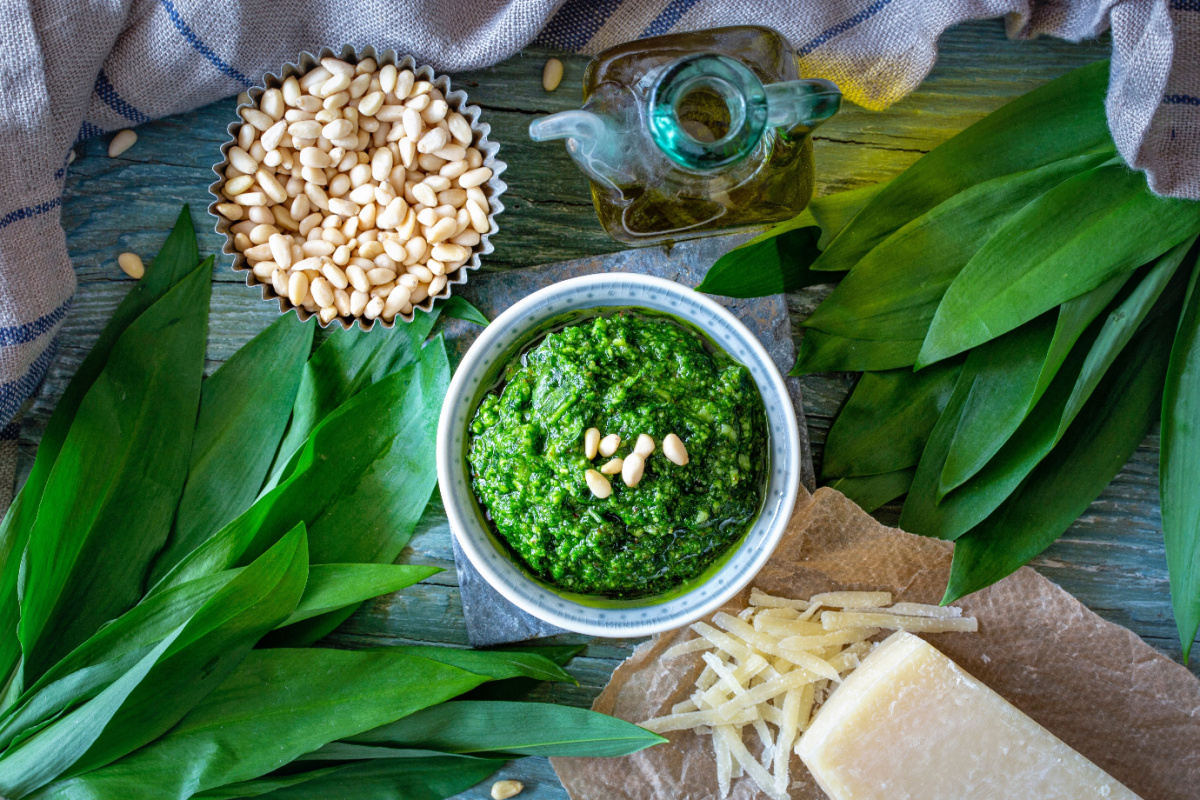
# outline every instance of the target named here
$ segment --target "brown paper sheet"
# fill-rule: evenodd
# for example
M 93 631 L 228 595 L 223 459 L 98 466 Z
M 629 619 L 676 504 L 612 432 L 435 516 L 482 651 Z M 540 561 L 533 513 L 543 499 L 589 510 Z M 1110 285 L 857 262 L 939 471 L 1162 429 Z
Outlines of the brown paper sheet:
M 1130 630 L 1102 620 L 1072 596 L 1031 569 L 1024 568 L 1008 578 L 957 603 L 980 622 L 979 634 L 937 634 L 924 637 L 949 657 L 1146 800 L 1195 800 L 1200 797 L 1200 681 L 1182 666 L 1157 653 Z M 890 590 L 896 601 L 938 603 L 949 575 L 952 545 L 882 526 L 838 492 L 823 488 L 810 497 L 802 488 L 797 510 L 774 556 L 751 585 L 770 593 L 800 598 L 828 590 Z M 670 743 L 617 759 L 552 758 L 555 769 L 573 800 L 718 798 L 715 766 L 709 739 L 686 731 L 667 734 Z M 618 669 L 592 708 L 635 723 L 668 713 L 672 705 L 685 699 L 703 665 L 698 657 L 686 656 L 664 663 L 658 656 L 668 648 L 693 636 L 686 628 L 663 634 L 642 645 Z M 793 800 L 822 800 L 825 796 L 793 753 L 791 767 Z M 767 797 L 746 777 L 734 781 L 730 796 L 739 800 Z M 749 586 L 724 609 L 739 611 L 748 603 Z M 747 736 L 750 751 L 758 753 L 756 736 Z

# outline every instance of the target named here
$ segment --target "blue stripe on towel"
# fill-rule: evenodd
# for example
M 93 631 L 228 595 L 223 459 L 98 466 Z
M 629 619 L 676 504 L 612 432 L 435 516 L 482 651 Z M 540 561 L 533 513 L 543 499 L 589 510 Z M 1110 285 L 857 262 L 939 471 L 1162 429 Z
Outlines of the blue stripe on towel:
M 38 204 L 13 211 L 0 217 L 0 230 L 16 222 L 38 216 L 49 211 L 59 207 L 61 204 L 61 196 Z
M 1200 11 L 1200 0 L 1173 0 L 1171 7 L 1173 10 L 1192 11 Z
M 56 309 L 30 322 L 16 325 L 0 327 L 0 346 L 12 346 L 30 342 L 49 332 L 63 319 L 70 307 L 72 301 L 68 299 Z
M 151 118 L 140 111 L 121 97 L 102 68 L 97 75 L 94 90 L 102 101 L 120 115 L 137 124 L 148 122 Z
M 13 418 L 27 398 L 34 392 L 44 377 L 54 356 L 56 348 L 53 342 L 34 360 L 27 372 L 20 378 L 0 385 L 0 420 L 6 424 Z
M 1185 105 L 1200 106 L 1200 97 L 1182 94 L 1170 94 L 1163 97 L 1163 104 L 1174 105 Z
M 890 4 L 891 0 L 876 0 L 856 14 L 829 28 L 797 50 L 798 55 L 803 56 L 808 54 L 839 35 L 853 28 L 872 17 L 884 8 Z
M 544 27 L 533 45 L 575 52 L 585 47 L 621 4 L 622 0 L 567 0 Z
M 190 45 L 222 73 L 239 82 L 246 88 L 252 87 L 252 82 L 242 73 L 222 60 L 209 46 L 205 44 L 181 16 L 172 0 L 158 0 L 180 33 Z
M 20 433 L 20 425 L 16 423 L 9 423 L 2 429 L 0 429 L 0 441 L 15 441 L 19 439 Z
M 665 34 L 680 20 L 682 16 L 696 4 L 699 0 L 671 0 L 668 4 L 648 26 L 640 33 L 639 38 L 645 38 Z
M 87 121 L 82 121 L 77 137 L 77 142 L 83 141 L 90 138 L 101 135 L 104 131 L 99 126 Z

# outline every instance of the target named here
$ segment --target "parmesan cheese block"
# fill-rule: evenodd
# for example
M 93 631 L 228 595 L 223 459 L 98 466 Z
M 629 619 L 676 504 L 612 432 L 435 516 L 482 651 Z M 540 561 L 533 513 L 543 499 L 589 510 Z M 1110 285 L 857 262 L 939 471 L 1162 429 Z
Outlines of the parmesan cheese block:
M 921 639 L 899 631 L 880 644 L 831 695 L 801 739 L 796 751 L 822 788 L 835 800 L 1081 800 L 1088 798 L 1138 800 L 1136 795 Z

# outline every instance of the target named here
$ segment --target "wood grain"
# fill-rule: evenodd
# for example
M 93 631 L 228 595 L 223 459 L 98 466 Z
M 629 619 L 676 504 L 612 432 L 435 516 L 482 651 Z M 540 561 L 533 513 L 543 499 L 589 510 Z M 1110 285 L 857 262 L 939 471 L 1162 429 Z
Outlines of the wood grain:
M 66 383 L 131 283 L 115 264 L 118 253 L 131 250 L 147 258 L 156 251 L 183 202 L 191 204 L 203 252 L 218 253 L 222 244 L 205 213 L 214 162 L 236 103 L 231 99 L 140 127 L 138 144 L 117 159 L 106 158 L 106 136 L 80 144 L 66 183 L 62 217 L 79 287 L 58 345 L 58 355 L 21 427 L 22 476 L 26 474 L 46 419 Z M 1014 97 L 1072 69 L 1108 55 L 1108 42 L 1073 44 L 1048 39 L 1008 42 L 999 21 L 968 23 L 946 32 L 939 43 L 939 63 L 918 91 L 883 114 L 849 106 L 817 132 L 818 193 L 825 194 L 888 179 L 947 138 Z M 482 110 L 509 168 L 496 252 L 483 266 L 490 272 L 619 251 L 620 245 L 604 235 L 592 211 L 587 184 L 560 145 L 535 145 L 525 131 L 534 116 L 574 107 L 586 58 L 560 55 L 565 66 L 564 86 L 552 94 L 542 91 L 540 77 L 546 53 L 529 50 L 491 68 L 451 77 Z M 1157 431 L 1148 437 L 1114 482 L 1061 539 L 1033 564 L 1105 618 L 1129 627 L 1171 658 L 1181 657 L 1170 606 L 1157 496 Z M 442 566 L 446 571 L 414 588 L 368 603 L 329 639 L 335 646 L 372 647 L 397 642 L 466 643 L 445 518 L 435 502 L 402 560 Z M 276 310 L 244 286 L 221 256 L 216 269 L 208 347 L 209 371 L 275 318 Z M 555 640 L 586 645 L 569 669 L 579 685 L 542 685 L 533 697 L 586 707 L 637 642 L 562 635 Z M 805 377 L 802 385 L 817 467 L 828 427 L 854 380 L 846 374 Z M 529 785 L 522 798 L 561 798 L 566 796 L 544 759 L 524 759 L 504 771 Z M 788 298 L 797 343 L 801 335 L 797 325 L 829 290 L 814 286 Z M 894 525 L 899 508 L 885 507 L 876 516 Z M 485 798 L 486 783 L 463 796 Z

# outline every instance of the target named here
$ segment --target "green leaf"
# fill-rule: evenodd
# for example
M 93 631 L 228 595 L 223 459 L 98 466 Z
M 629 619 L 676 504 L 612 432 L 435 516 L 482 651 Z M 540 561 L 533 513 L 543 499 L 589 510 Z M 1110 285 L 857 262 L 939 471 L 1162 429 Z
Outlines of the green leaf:
M 475 306 L 459 295 L 453 295 L 440 304 L 441 315 L 451 318 L 459 319 L 484 326 L 491 323 L 484 314 Z
M 46 484 L 21 571 L 21 616 L 18 631 L 24 653 L 24 680 L 30 682 L 91 635 L 104 622 L 123 613 L 140 599 L 150 561 L 165 541 L 183 485 L 198 406 L 204 358 L 212 263 L 210 258 L 135 320 L 119 337 L 104 368 L 84 398 Z
M 705 293 L 742 298 L 765 296 L 795 290 L 805 286 L 830 282 L 831 276 L 811 272 L 809 268 L 821 250 L 887 183 L 883 183 L 813 199 L 807 208 L 794 218 L 778 225 L 724 254 L 709 270 L 697 290 Z
M 867 513 L 871 513 L 886 504 L 908 492 L 911 486 L 916 468 L 908 468 L 891 472 L 879 474 L 836 478 L 826 485 L 838 491 L 857 504 Z
M 1183 288 L 1183 275 L 1178 268 L 1196 240 L 1193 236 L 1160 257 L 1129 295 L 1107 318 L 1082 368 L 1080 376 L 1065 407 L 1057 436 L 1061 438 L 1067 426 L 1090 396 L 1101 379 L 1118 355 L 1134 335 L 1170 284 L 1174 284 L 1173 291 L 1168 291 L 1167 295 L 1181 293 Z
M 252 650 L 230 677 L 203 700 L 170 731 L 152 743 L 105 767 L 48 785 L 32 797 L 68 800 L 184 800 L 196 793 L 231 783 L 258 778 L 330 742 L 384 725 L 423 708 L 446 701 L 481 683 L 485 677 L 421 657 L 393 651 L 345 651 L 312 648 Z
M 300 603 L 283 624 L 288 625 L 345 607 L 354 606 L 366 600 L 403 589 L 442 571 L 439 567 L 425 566 L 381 564 L 325 564 L 313 566 Z
M 267 474 L 295 401 L 302 371 L 311 349 L 315 326 L 302 323 L 293 315 L 284 315 L 242 347 L 203 384 L 199 413 L 192 445 L 188 476 L 168 544 L 155 562 L 150 579 L 152 583 L 217 530 L 223 527 L 252 504 Z
M 292 772 L 232 783 L 195 794 L 193 798 L 208 800 L 233 800 L 246 797 L 258 797 L 280 789 L 301 784 L 341 772 L 348 768 L 352 764 L 342 764 L 298 773 Z
M 1093 289 L 1117 275 L 1139 267 L 1200 231 L 1200 202 L 1157 197 L 1147 187 L 1145 175 L 1131 170 L 1122 163 L 1103 165 L 1068 179 L 1021 209 L 975 255 L 950 285 L 936 312 L 917 363 L 926 365 L 968 349 L 1013 329 L 1052 308 Z
M 348 738 L 349 742 L 431 750 L 460 754 L 480 753 L 530 756 L 595 757 L 623 756 L 668 741 L 628 722 L 588 710 L 544 703 L 463 701 L 429 708 L 385 726 Z
M 1109 153 L 1083 155 L 989 180 L 954 195 L 896 231 L 863 257 L 803 324 L 838 336 L 878 340 L 923 339 L 947 288 L 975 253 L 1021 208 L 1073 175 L 1101 164 L 1109 158 Z
M 431 313 L 416 314 L 412 323 L 399 323 L 391 330 L 363 331 L 357 328 L 346 331 L 337 330 L 320 346 L 305 365 L 288 428 L 262 490 L 265 494 L 292 473 L 304 445 L 320 423 L 359 392 L 420 359 L 423 345 L 443 308 L 436 305 Z
M 929 434 L 945 406 L 957 380 L 961 363 L 946 362 L 915 373 L 907 369 L 864 373 L 827 434 L 822 467 L 822 478 L 861 476 L 889 473 L 915 466 L 919 461 Z
M 306 522 L 312 563 L 393 563 L 412 533 L 437 482 L 433 453 L 437 415 L 449 381 L 449 367 L 440 337 L 422 349 L 420 359 L 358 393 L 320 423 L 302 451 L 291 476 L 185 558 L 150 591 L 152 595 L 172 586 L 247 563 L 276 541 L 297 519 Z
M 1176 318 L 1168 312 L 1155 316 L 1124 350 L 1061 441 L 992 515 L 956 542 L 950 580 L 942 603 L 951 602 L 997 581 L 1017 570 L 1053 543 L 1108 485 L 1138 446 L 1158 414 L 1170 351 L 1170 334 Z
M 481 650 L 419 645 L 401 645 L 392 647 L 391 651 L 404 653 L 433 660 L 481 675 L 497 681 L 515 678 L 530 678 L 542 681 L 577 683 L 564 669 L 542 654 L 509 649 Z
M 40 678 L 0 720 L 0 748 L 6 747 L 17 737 L 70 706 L 93 697 L 123 674 L 155 645 L 191 617 L 218 592 L 247 568 L 236 568 L 200 578 L 166 590 L 144 601 L 99 631 Z M 440 571 L 437 567 L 397 565 L 354 564 L 311 565 L 301 599 L 283 626 L 404 588 Z
M 937 481 L 936 496 L 939 502 L 948 491 L 962 484 L 990 460 L 1024 418 L 1037 399 L 1033 395 L 1046 361 L 1056 330 L 1056 314 L 1045 314 L 1005 336 L 974 349 L 967 355 L 965 367 L 973 376 L 973 382 L 954 431 Z
M 308 779 L 263 795 L 271 800 L 346 800 L 348 786 L 353 787 L 354 800 L 440 800 L 463 792 L 491 775 L 504 765 L 504 760 L 431 754 L 420 757 L 383 759 L 354 762 L 331 771 L 327 768 L 300 774 Z M 247 796 L 243 795 L 215 794 L 210 792 L 196 796 L 209 798 Z
M 285 618 L 301 598 L 308 566 L 304 527 L 300 526 L 213 596 L 188 620 L 151 652 L 157 655 L 147 668 L 145 658 L 130 672 L 138 677 L 133 683 L 123 676 L 91 700 L 0 756 L 0 791 L 7 797 L 21 797 L 63 774 L 79 774 L 102 766 L 148 743 L 164 733 L 231 674 L 261 636 Z
M 790 374 L 795 377 L 817 372 L 879 372 L 913 366 L 923 340 L 877 341 L 839 337 L 814 329 L 805 331 L 796 364 Z
M 894 180 L 861 211 L 823 253 L 812 268 L 836 271 L 848 270 L 878 244 L 902 226 L 964 189 L 994 178 L 1037 167 L 1077 155 L 1113 148 L 1103 104 L 1108 86 L 1108 61 L 1082 67 L 1009 103 L 926 154 Z
M 901 525 L 912 532 L 953 540 L 980 523 L 1002 503 L 1057 444 L 1107 370 L 1162 296 L 1157 312 L 1182 296 L 1182 285 L 1179 281 L 1164 293 L 1163 274 L 1170 278 L 1168 259 L 1177 266 L 1178 260 L 1165 255 L 1141 280 L 1138 286 L 1119 302 L 1103 320 L 1093 323 L 1078 341 L 1040 401 L 991 460 L 973 477 L 939 501 L 935 493 L 938 465 L 948 451 L 948 441 L 936 428 L 921 462 L 926 466 L 919 467 L 901 518 Z M 957 419 L 948 423 L 956 427 Z
M 1200 494 L 1196 491 L 1200 483 L 1200 294 L 1197 290 L 1197 277 L 1200 273 L 1200 258 L 1193 268 L 1182 313 L 1173 342 L 1163 395 L 1160 461 L 1160 494 L 1164 535 L 1173 609 L 1185 661 L 1200 627 Z
M 21 491 L 17 494 L 0 524 L 0 632 L 0 676 L 10 675 L 20 656 L 20 644 L 16 635 L 19 612 L 16 590 L 19 566 L 49 475 L 65 441 L 81 402 L 103 369 L 118 338 L 131 323 L 199 264 L 200 258 L 189 208 L 185 204 L 174 227 L 143 277 L 123 299 L 101 332 L 96 343 L 75 373 L 55 407 L 40 440 L 34 465 Z

